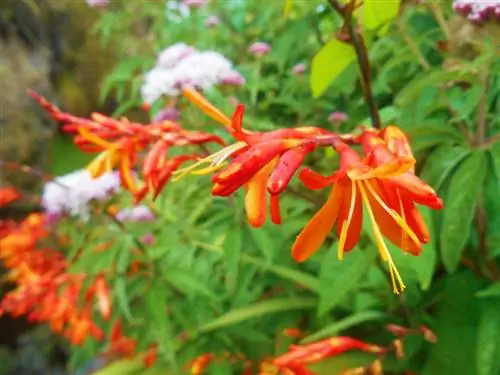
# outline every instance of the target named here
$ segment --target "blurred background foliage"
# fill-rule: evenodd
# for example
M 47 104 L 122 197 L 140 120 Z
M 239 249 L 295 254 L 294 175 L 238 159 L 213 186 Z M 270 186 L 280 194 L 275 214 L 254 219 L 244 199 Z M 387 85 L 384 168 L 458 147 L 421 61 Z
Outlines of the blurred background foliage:
M 390 25 L 365 34 L 373 71 L 372 90 L 384 125 L 396 124 L 408 132 L 418 161 L 417 172 L 444 197 L 444 210 L 424 213 L 433 235 L 420 257 L 405 256 L 396 249 L 392 252 L 409 288 L 400 296 L 393 295 L 384 267 L 376 260 L 376 250 L 366 230 L 358 249 L 339 262 L 334 238 L 306 264 L 295 264 L 289 253 L 295 236 L 326 197 L 303 190 L 297 182 L 283 201 L 284 225 L 252 229 L 246 222 L 242 195 L 226 200 L 210 197 L 208 179 L 190 177 L 169 185 L 158 201 L 148 203 L 159 217 L 155 222 L 116 227 L 105 215 L 96 215 L 87 223 L 72 221 L 60 231 L 73 240 L 67 249 L 69 258 L 84 245 L 84 253 L 74 262 L 73 271 L 96 274 L 114 267 L 118 273 L 128 270 L 134 260 L 147 258 L 150 276 L 118 277 L 112 279 L 114 318 L 121 317 L 127 322 L 127 333 L 136 339 L 143 350 L 153 341 L 159 344 L 158 365 L 145 371 L 140 358 L 117 362 L 99 371 L 99 375 L 157 374 L 176 373 L 190 360 L 204 352 L 241 352 L 254 361 L 283 352 L 293 339 L 283 337 L 282 329 L 295 327 L 305 331 L 304 343 L 342 333 L 381 345 L 390 341 L 383 324 L 394 323 L 412 327 L 427 325 L 436 333 L 439 342 L 430 345 L 417 336 L 404 339 L 405 358 L 388 358 L 383 365 L 389 373 L 496 375 L 500 370 L 500 142 L 500 71 L 498 24 L 475 26 L 453 11 L 450 2 L 403 2 Z M 180 41 L 202 50 L 214 50 L 229 58 L 247 80 L 242 87 L 213 89 L 205 95 L 228 115 L 232 112 L 234 99 L 246 105 L 245 127 L 255 131 L 310 124 L 349 132 L 371 123 L 354 59 L 335 74 L 314 60 L 319 51 L 329 56 L 333 65 L 341 56 L 323 49 L 338 35 L 342 22 L 325 1 L 269 1 L 251 0 L 213 1 L 182 16 L 174 1 L 114 1 L 104 9 L 91 9 L 82 1 L 20 1 L 44 26 L 56 27 L 55 38 L 62 44 L 59 58 L 54 47 L 35 40 L 32 48 L 46 47 L 57 69 L 47 83 L 62 108 L 78 116 L 97 110 L 148 122 L 148 115 L 140 111 L 142 75 L 154 66 L 159 51 Z M 49 169 L 55 176 L 83 167 L 87 160 L 63 135 L 56 135 L 51 145 Z M 208 130 L 224 136 L 223 131 L 186 102 L 177 101 L 182 123 L 187 128 Z M 82 346 L 68 349 L 70 371 L 83 367 L 105 349 L 105 344 L 89 340 Z M 321 374 L 330 374 L 371 362 L 365 355 L 343 355 L 330 360 L 317 370 Z M 329 172 L 337 161 L 334 152 L 318 151 L 310 162 L 317 170 Z M 157 240 L 142 253 L 133 252 L 135 239 L 152 232 Z M 258 59 L 246 51 L 257 40 L 269 43 L 271 52 Z M 242 368 L 217 362 L 208 369 L 211 374 L 241 373 Z M 6 31 L 30 18 L 15 18 L 15 12 L 1 12 Z M 328 115 L 337 110 L 348 115 L 347 121 L 328 122 Z M 100 254 L 92 249 L 109 240 L 113 247 Z M 215 14 L 221 23 L 208 29 L 206 18 Z M 307 66 L 304 74 L 293 74 L 292 68 L 302 62 Z M 132 205 L 127 195 L 116 197 L 121 206 Z M 160 102 L 150 110 L 151 119 L 166 102 Z M 51 23 L 47 12 L 66 21 Z M 3 40 L 13 40 L 18 31 Z

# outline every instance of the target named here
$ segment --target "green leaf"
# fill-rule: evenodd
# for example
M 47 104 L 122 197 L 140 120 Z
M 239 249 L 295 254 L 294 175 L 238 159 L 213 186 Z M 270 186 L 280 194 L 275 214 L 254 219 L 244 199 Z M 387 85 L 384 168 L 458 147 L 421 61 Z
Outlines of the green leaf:
M 433 222 L 431 213 L 429 209 L 423 206 L 420 210 L 424 220 L 428 227 L 430 238 L 429 242 L 423 246 L 423 251 L 419 256 L 410 258 L 409 264 L 416 274 L 422 290 L 426 290 L 430 287 L 437 261 L 436 233 L 433 226 Z
M 477 293 L 477 296 L 480 297 L 500 297 L 500 281 L 491 285 Z
M 169 268 L 167 273 L 166 271 L 163 276 L 167 281 L 182 292 L 188 294 L 199 294 L 217 301 L 218 296 L 205 284 L 194 277 L 191 273 L 184 269 L 179 269 Z
M 430 86 L 436 86 L 440 84 L 459 79 L 469 81 L 474 78 L 471 74 L 467 74 L 457 71 L 445 71 L 440 68 L 430 69 L 428 72 L 419 75 L 404 87 L 395 98 L 395 103 L 401 108 L 408 106 L 415 100 L 422 90 Z
M 469 237 L 478 194 L 481 189 L 487 173 L 487 162 L 485 153 L 482 151 L 475 151 L 462 163 L 451 177 L 450 184 L 444 206 L 441 238 L 440 243 L 443 261 L 446 269 L 450 272 L 454 272 L 459 264 L 462 252 Z
M 319 279 L 311 275 L 301 271 L 291 268 L 285 266 L 277 265 L 271 265 L 263 261 L 253 257 L 246 254 L 244 254 L 240 257 L 242 262 L 251 264 L 259 266 L 264 271 L 271 272 L 284 279 L 302 286 L 314 292 L 319 293 L 320 289 L 320 284 Z
M 305 344 L 331 336 L 337 335 L 340 331 L 345 330 L 354 326 L 364 323 L 368 321 L 377 320 L 386 317 L 386 314 L 378 311 L 362 311 L 364 312 L 357 313 L 335 322 L 308 336 L 301 340 L 301 344 Z
M 238 271 L 241 251 L 242 245 L 242 230 L 241 225 L 232 225 L 228 230 L 223 246 L 224 251 L 227 270 L 226 283 L 231 291 L 233 290 L 236 284 L 238 277 Z
M 136 358 L 132 359 L 127 359 L 121 360 L 114 362 L 107 366 L 102 369 L 96 371 L 93 375 L 135 375 L 140 370 L 144 369 L 144 364 L 142 360 L 143 359 Z
M 383 1 L 377 0 L 364 0 L 363 5 L 360 11 L 361 21 L 364 27 L 369 30 L 373 30 L 381 28 L 385 24 L 396 17 L 398 13 L 400 6 L 400 0 Z M 382 30 L 387 30 L 387 28 Z
M 261 252 L 266 260 L 270 263 L 274 257 L 277 252 L 275 248 L 275 243 L 266 228 L 262 228 L 256 229 L 257 228 L 247 227 L 252 237 L 253 241 L 257 247 Z
M 479 305 L 474 297 L 480 285 L 479 281 L 471 272 L 467 271 L 448 276 L 444 281 L 443 289 L 433 314 L 435 321 L 431 327 L 439 340 L 435 344 L 429 345 L 429 356 L 421 375 L 453 374 L 476 375 L 475 366 L 475 354 L 477 331 L 479 316 Z
M 496 299 L 494 300 L 484 300 L 481 306 L 481 314 L 477 334 L 476 357 L 476 363 L 477 375 L 496 375 L 500 373 L 500 362 L 498 359 L 497 355 L 500 345 L 500 299 Z
M 353 62 L 356 56 L 354 49 L 351 45 L 342 42 L 336 39 L 333 39 L 322 48 L 313 59 L 310 80 L 313 96 L 316 98 L 323 94 L 331 83 Z
M 261 317 L 265 315 L 278 313 L 283 311 L 309 309 L 317 305 L 317 298 L 298 298 L 292 297 L 290 298 L 278 298 L 255 303 L 255 304 L 245 307 L 233 310 L 215 319 L 199 328 L 199 332 L 204 333 L 236 324 L 247 320 Z
M 500 142 L 496 142 L 489 150 L 489 154 L 494 168 L 494 172 L 498 181 L 500 181 Z
M 318 308 L 318 315 L 323 315 L 340 303 L 350 293 L 357 287 L 365 275 L 377 255 L 377 251 L 370 249 L 367 251 L 363 251 L 356 247 L 351 253 L 346 254 L 343 261 L 338 260 L 334 252 L 328 252 L 323 260 L 320 272 L 320 281 L 321 285 L 320 294 L 320 302 Z
M 444 144 L 440 146 L 429 156 L 421 173 L 421 177 L 437 191 L 438 191 L 442 184 L 451 173 L 456 166 L 466 157 L 468 156 L 470 152 L 467 148 L 450 144 Z
M 134 320 L 129 304 L 129 299 L 127 293 L 127 278 L 123 277 L 118 277 L 115 282 L 114 288 L 116 297 L 121 310 L 126 318 L 130 321 Z M 117 260 L 116 268 L 117 272 L 121 274 L 125 274 L 128 269 L 131 257 L 130 250 L 133 246 L 121 248 Z M 128 241 L 131 243 L 131 240 Z

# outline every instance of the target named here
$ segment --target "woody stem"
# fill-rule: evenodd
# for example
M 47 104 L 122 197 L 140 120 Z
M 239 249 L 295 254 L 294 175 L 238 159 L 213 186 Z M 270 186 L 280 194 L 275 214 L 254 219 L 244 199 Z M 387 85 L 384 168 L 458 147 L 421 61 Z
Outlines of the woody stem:
M 344 20 L 344 24 L 350 36 L 350 41 L 354 47 L 356 53 L 358 66 L 360 70 L 363 92 L 367 105 L 369 106 L 372 125 L 375 128 L 380 128 L 380 118 L 378 108 L 373 96 L 372 85 L 371 67 L 369 59 L 368 52 L 363 36 L 356 28 L 353 22 L 353 15 L 354 5 L 353 3 L 345 5 L 340 4 L 338 0 L 328 0 L 330 4 Z

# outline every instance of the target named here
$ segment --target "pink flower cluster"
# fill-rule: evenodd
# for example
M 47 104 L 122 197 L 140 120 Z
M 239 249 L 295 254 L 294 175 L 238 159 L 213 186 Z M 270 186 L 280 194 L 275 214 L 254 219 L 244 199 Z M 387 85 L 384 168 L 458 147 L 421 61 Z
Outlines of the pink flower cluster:
M 500 0 L 454 0 L 453 5 L 453 9 L 458 13 L 462 15 L 468 19 L 472 23 L 477 25 L 481 25 L 489 21 L 493 21 L 500 22 Z

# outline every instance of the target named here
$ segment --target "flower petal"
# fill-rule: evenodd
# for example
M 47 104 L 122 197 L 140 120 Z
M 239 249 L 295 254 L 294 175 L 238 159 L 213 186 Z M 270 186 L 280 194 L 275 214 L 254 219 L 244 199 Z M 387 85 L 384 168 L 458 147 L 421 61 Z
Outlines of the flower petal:
M 322 207 L 306 225 L 296 239 L 292 249 L 292 255 L 295 260 L 300 262 L 306 260 L 317 251 L 333 228 L 337 219 L 341 203 L 344 196 L 344 192 L 340 184 L 335 184 L 331 191 L 328 199 Z
M 333 183 L 337 179 L 333 176 L 324 176 L 314 171 L 309 168 L 304 168 L 299 174 L 299 178 L 306 187 L 311 190 L 317 190 L 325 188 Z
M 248 190 L 245 197 L 245 206 L 248 220 L 252 226 L 257 228 L 263 226 L 266 220 L 267 193 L 266 184 L 273 167 L 273 161 L 259 171 L 248 183 Z

